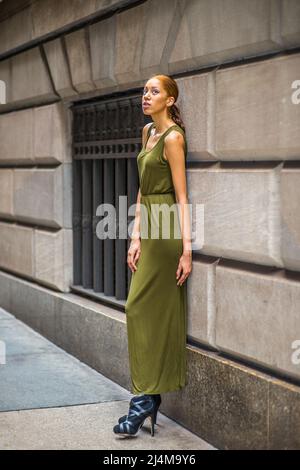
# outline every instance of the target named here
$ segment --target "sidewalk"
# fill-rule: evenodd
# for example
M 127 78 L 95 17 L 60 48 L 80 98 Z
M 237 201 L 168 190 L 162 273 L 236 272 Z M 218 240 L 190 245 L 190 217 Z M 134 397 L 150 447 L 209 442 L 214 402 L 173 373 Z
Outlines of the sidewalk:
M 49 341 L 9 313 L 0 308 L 0 339 L 5 345 L 6 358 L 4 362 L 0 352 L 0 449 L 85 449 L 126 450 L 130 449 L 199 450 L 211 450 L 215 448 L 158 411 L 154 438 L 150 432 L 150 419 L 146 420 L 142 428 L 135 437 L 116 436 L 112 430 L 119 417 L 127 413 L 130 399 L 133 395 L 128 391 L 69 354 Z

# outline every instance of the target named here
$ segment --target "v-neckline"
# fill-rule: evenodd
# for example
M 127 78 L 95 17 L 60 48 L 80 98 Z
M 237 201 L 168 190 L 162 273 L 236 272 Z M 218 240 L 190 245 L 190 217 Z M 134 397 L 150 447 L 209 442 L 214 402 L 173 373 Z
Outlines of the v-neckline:
M 177 124 L 173 124 L 175 125 L 171 125 L 168 129 L 166 129 L 155 144 L 151 149 L 147 150 L 146 148 L 147 142 L 148 142 L 150 137 L 150 133 L 149 134 L 149 135 L 146 142 L 143 147 L 144 151 L 144 153 L 148 153 L 150 152 L 157 146 L 161 139 L 169 129 L 175 126 L 177 126 Z M 150 131 L 151 133 L 152 127 Z M 155 127 L 154 125 L 153 127 Z

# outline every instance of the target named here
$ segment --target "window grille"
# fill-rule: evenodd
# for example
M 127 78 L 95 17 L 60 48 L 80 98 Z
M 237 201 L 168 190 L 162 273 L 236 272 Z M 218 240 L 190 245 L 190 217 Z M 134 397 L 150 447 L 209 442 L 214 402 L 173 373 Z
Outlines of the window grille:
M 128 224 L 135 218 L 129 215 L 127 221 L 123 218 L 119 219 L 119 196 L 127 196 L 127 209 L 136 202 L 139 184 L 136 157 L 142 146 L 142 129 L 147 122 L 141 108 L 142 94 L 75 104 L 71 107 L 72 114 L 73 194 L 73 281 L 72 290 L 124 309 L 130 283 L 131 272 L 127 265 L 127 252 L 129 247 L 128 232 Z M 115 207 L 117 215 L 114 227 L 117 235 L 113 238 L 100 239 L 97 235 L 96 226 L 104 218 L 95 214 L 97 207 L 104 203 L 110 203 Z M 126 238 L 121 238 L 119 229 L 125 230 Z

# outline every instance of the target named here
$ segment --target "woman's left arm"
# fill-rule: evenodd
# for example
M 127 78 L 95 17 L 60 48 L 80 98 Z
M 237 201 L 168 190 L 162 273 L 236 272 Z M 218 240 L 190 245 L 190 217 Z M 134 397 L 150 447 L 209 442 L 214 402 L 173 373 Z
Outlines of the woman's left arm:
M 177 285 L 182 285 L 185 280 L 189 275 L 192 270 L 192 255 L 191 230 L 189 208 L 187 193 L 185 160 L 185 143 L 183 135 L 178 132 L 170 132 L 165 139 L 165 153 L 171 169 L 173 183 L 175 191 L 177 204 L 179 205 L 180 217 L 180 222 L 183 245 L 183 252 L 179 262 L 178 268 L 176 272 Z

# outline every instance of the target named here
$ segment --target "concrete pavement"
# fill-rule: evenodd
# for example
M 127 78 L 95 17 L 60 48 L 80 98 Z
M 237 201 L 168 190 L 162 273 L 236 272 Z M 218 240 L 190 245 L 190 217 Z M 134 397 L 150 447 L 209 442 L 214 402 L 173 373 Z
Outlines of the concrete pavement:
M 146 421 L 136 437 L 123 437 L 115 435 L 112 430 L 119 417 L 128 412 L 129 400 L 133 395 L 125 389 L 61 349 L 6 311 L 0 308 L 0 449 L 85 449 L 126 450 L 130 449 L 189 450 L 210 450 L 215 449 L 196 435 L 162 414 L 158 412 L 154 438 L 150 432 L 150 418 Z

